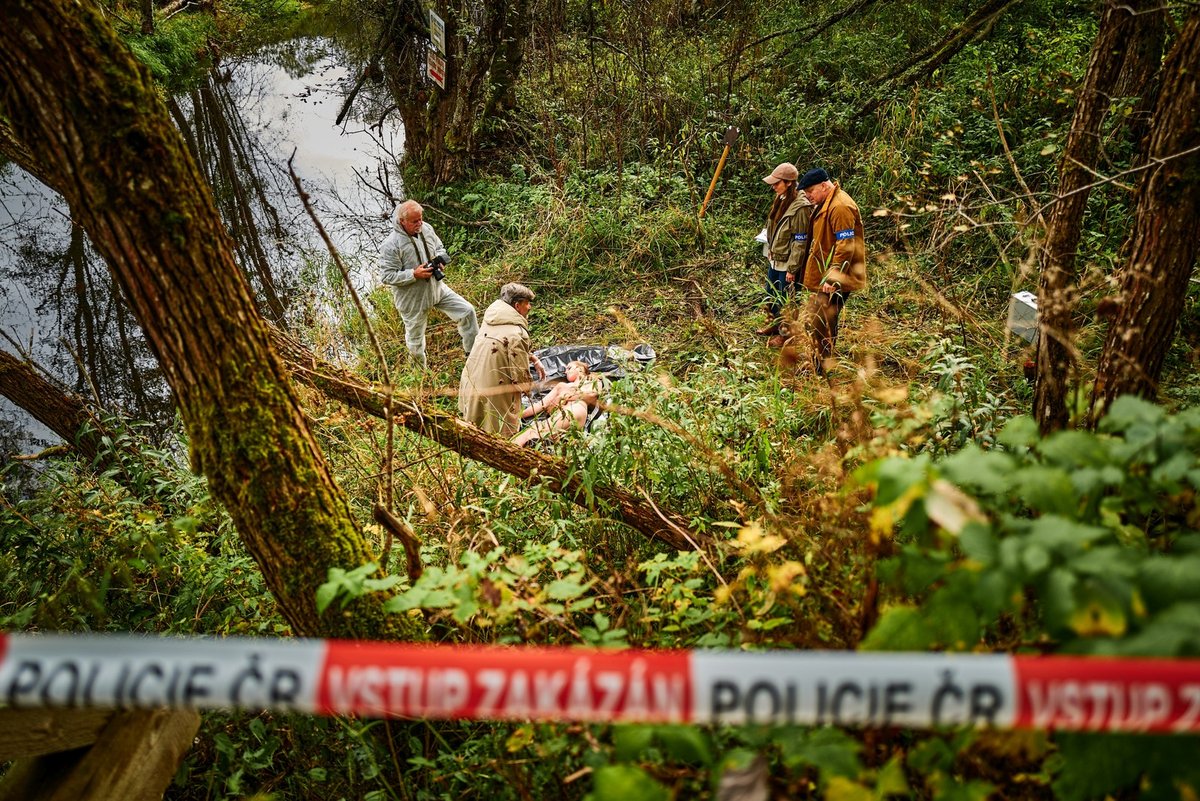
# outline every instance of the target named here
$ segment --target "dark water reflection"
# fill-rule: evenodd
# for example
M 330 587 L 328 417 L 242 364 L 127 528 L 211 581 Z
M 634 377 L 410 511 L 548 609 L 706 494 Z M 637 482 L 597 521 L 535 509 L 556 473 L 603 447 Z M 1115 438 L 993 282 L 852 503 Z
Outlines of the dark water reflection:
M 296 196 L 285 164 L 290 157 L 324 224 L 353 270 L 358 289 L 371 289 L 374 249 L 388 228 L 383 216 L 392 208 L 388 192 L 400 193 L 393 162 L 402 142 L 399 124 L 368 127 L 378 117 L 384 101 L 367 86 L 343 127 L 334 123 L 353 78 L 346 55 L 331 38 L 308 37 L 268 46 L 252 57 L 220 64 L 201 85 L 169 102 L 170 111 L 209 182 L 264 315 L 286 321 L 321 313 L 326 289 L 328 255 Z M 9 164 L 0 169 L 0 330 L 6 339 L 0 346 L 12 353 L 28 353 L 65 385 L 162 432 L 169 428 L 174 415 L 170 394 L 155 362 L 105 267 L 79 228 L 73 227 L 65 201 L 17 168 Z M 46 429 L 0 396 L 0 457 L 57 441 Z

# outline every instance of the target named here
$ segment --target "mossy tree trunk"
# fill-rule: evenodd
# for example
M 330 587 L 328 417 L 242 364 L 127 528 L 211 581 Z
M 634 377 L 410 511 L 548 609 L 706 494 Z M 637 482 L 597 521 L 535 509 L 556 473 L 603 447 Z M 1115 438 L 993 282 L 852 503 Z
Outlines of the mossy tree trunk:
M 1066 400 L 1075 365 L 1072 353 L 1075 327 L 1072 318 L 1076 277 L 1076 253 L 1081 238 L 1083 218 L 1090 192 L 1100 141 L 1102 123 L 1109 109 L 1111 88 L 1118 80 L 1125 58 L 1125 51 L 1132 41 L 1138 7 L 1148 5 L 1152 0 L 1131 0 L 1131 5 L 1110 0 L 1105 6 L 1085 77 L 1078 98 L 1061 165 L 1057 198 L 1051 210 L 1046 240 L 1040 254 L 1037 372 L 1033 410 L 1042 432 L 1047 433 L 1066 427 L 1069 418 Z
M 1195 112 L 1200 106 L 1200 10 L 1191 14 L 1164 64 L 1162 85 L 1149 140 L 1148 165 L 1139 185 L 1137 211 L 1129 258 L 1120 275 L 1121 287 L 1117 314 L 1108 332 L 1098 366 L 1093 396 L 1093 420 L 1097 419 L 1115 398 L 1125 393 L 1154 398 L 1165 358 L 1184 307 L 1188 284 L 1200 247 L 1200 116 Z
M 4 126 L 31 157 L 21 164 L 63 196 L 114 273 L 172 387 L 190 439 L 193 468 L 207 476 L 213 495 L 227 507 L 247 548 L 258 563 L 282 611 L 298 634 L 393 638 L 404 635 L 403 619 L 383 613 L 379 595 L 351 604 L 343 614 L 317 615 L 314 594 L 330 566 L 353 568 L 374 559 L 309 429 L 281 362 L 269 344 L 267 328 L 256 309 L 206 184 L 169 117 L 146 69 L 138 64 L 92 3 L 61 0 L 14 1 L 0 4 L 0 112 Z

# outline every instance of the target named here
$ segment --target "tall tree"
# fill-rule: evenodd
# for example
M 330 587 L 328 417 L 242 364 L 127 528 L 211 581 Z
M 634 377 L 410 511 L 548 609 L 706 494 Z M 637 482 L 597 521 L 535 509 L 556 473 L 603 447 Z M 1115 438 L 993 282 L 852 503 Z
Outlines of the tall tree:
M 437 0 L 431 7 L 445 23 L 446 66 L 443 89 L 425 75 L 431 46 L 428 12 L 421 0 L 402 0 L 392 3 L 373 3 L 371 7 L 382 25 L 378 60 L 405 127 L 405 159 L 426 180 L 435 185 L 459 177 L 480 154 L 489 134 L 495 132 L 515 105 L 515 88 L 530 31 L 529 0 Z
M 1076 275 L 1075 262 L 1097 157 L 1102 123 L 1109 109 L 1111 89 L 1116 83 L 1135 29 L 1136 14 L 1152 0 L 1107 1 L 1105 5 L 1083 85 L 1077 95 L 1078 99 L 1060 168 L 1060 179 L 1056 199 L 1051 211 L 1046 239 L 1040 254 L 1038 343 L 1034 414 L 1044 434 L 1064 427 L 1069 423 L 1066 399 L 1075 361 L 1072 355 L 1074 328 L 1072 316 Z
M 1118 311 L 1108 332 L 1099 362 L 1093 395 L 1093 420 L 1097 419 L 1114 399 L 1123 393 L 1154 397 L 1164 360 L 1183 309 L 1187 287 L 1200 246 L 1200 117 L 1195 110 L 1200 107 L 1200 11 L 1193 11 L 1177 39 L 1162 69 L 1162 84 L 1150 134 L 1146 169 L 1139 184 L 1137 214 L 1129 257 L 1121 272 Z
M 17 140 L 11 154 L 29 157 L 20 164 L 62 194 L 115 275 L 173 389 L 190 441 L 193 467 L 208 478 L 213 495 L 225 505 L 287 619 L 298 633 L 392 638 L 406 634 L 402 618 L 385 614 L 378 596 L 360 600 L 341 615 L 318 617 L 314 594 L 329 566 L 357 567 L 373 557 L 317 445 L 233 255 L 233 247 L 201 175 L 169 117 L 152 80 L 89 0 L 13 0 L 0 6 L 0 140 Z

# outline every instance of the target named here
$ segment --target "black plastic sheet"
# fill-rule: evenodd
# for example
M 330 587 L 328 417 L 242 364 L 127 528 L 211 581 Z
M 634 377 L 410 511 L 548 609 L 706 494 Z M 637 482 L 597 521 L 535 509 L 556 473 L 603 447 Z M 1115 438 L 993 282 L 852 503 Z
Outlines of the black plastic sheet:
M 601 373 L 611 379 L 623 379 L 630 370 L 639 370 L 652 363 L 656 357 L 654 349 L 646 344 L 639 344 L 632 349 L 616 346 L 558 345 L 541 349 L 534 352 L 547 372 L 546 381 L 551 382 L 565 378 L 566 365 L 572 361 L 580 361 L 587 365 L 591 372 Z M 538 376 L 531 364 L 531 378 L 537 380 Z

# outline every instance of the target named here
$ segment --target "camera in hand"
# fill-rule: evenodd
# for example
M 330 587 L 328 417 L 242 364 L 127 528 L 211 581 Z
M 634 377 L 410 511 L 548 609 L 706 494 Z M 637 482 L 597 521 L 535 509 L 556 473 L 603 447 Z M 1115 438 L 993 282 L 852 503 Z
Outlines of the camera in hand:
M 440 253 L 430 260 L 429 265 L 432 271 L 432 277 L 438 281 L 443 281 L 445 276 L 443 268 L 450 263 L 450 257 L 444 253 Z

